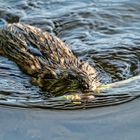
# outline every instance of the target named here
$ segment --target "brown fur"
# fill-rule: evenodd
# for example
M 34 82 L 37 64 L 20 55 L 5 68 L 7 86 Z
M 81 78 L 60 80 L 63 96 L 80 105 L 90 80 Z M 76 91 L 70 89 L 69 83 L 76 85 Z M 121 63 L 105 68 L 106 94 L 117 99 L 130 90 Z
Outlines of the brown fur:
M 45 90 L 54 93 L 62 91 L 64 93 L 74 90 L 72 89 L 83 91 L 81 92 L 88 91 L 94 91 L 100 84 L 98 79 L 96 70 L 87 63 L 79 60 L 72 52 L 65 43 L 58 38 L 49 34 L 50 33 L 44 32 L 38 28 L 33 27 L 29 25 L 17 23 L 18 24 L 10 24 L 4 27 L 0 32 L 0 54 L 5 56 L 11 59 L 17 63 L 23 71 L 32 76 L 34 82 Z

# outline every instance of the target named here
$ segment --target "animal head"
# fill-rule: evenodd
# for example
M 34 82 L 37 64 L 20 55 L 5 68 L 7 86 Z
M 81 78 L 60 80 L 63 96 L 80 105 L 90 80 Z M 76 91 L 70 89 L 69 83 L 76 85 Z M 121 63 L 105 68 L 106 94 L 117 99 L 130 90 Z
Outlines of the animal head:
M 55 96 L 61 95 L 68 94 L 72 92 L 78 92 L 83 93 L 94 92 L 96 89 L 100 84 L 97 74 L 96 70 L 89 65 L 88 63 L 82 62 L 76 67 L 75 67 L 67 69 L 58 68 L 56 69 L 51 68 L 48 73 L 48 70 L 41 73 L 36 81 L 39 86 L 43 88 L 42 89 L 48 92 L 53 94 Z

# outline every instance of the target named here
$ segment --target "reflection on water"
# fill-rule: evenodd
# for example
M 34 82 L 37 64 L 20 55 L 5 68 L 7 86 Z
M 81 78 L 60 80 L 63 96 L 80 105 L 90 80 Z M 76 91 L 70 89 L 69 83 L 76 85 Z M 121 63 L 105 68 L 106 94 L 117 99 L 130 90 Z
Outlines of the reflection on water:
M 30 24 L 36 26 L 57 36 L 67 43 L 77 56 L 78 55 L 81 59 L 89 62 L 92 65 L 96 67 L 101 74 L 102 78 L 102 82 L 107 83 L 117 82 L 118 81 L 127 79 L 131 77 L 139 75 L 140 69 L 140 4 L 138 0 L 131 1 L 129 0 L 120 1 L 120 0 L 112 2 L 109 0 L 104 0 L 100 1 L 94 0 L 81 0 L 77 1 L 73 0 L 60 1 L 56 0 L 47 0 L 49 1 L 41 0 L 9 0 L 7 1 L 2 1 L 0 4 L 0 26 L 6 23 L 22 22 Z M 44 97 L 44 93 L 37 87 L 30 84 L 30 77 L 24 74 L 19 70 L 15 64 L 6 58 L 0 56 L 0 104 L 19 104 L 24 102 L 24 104 L 31 102 L 38 102 L 40 105 L 40 102 L 44 101 L 42 105 L 47 104 L 46 97 Z M 136 78 L 134 81 L 123 87 L 111 91 L 112 94 L 121 94 L 129 97 L 133 95 L 138 95 L 140 91 L 139 84 L 139 78 Z M 53 107 L 50 103 L 48 104 Z

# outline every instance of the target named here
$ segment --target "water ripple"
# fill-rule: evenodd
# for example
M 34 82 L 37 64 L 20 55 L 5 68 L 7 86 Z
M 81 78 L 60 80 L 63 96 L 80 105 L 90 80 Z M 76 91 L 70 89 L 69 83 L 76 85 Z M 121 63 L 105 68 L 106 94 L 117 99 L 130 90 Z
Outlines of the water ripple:
M 91 0 L 87 1 L 83 0 L 78 1 L 72 0 L 58 0 L 47 0 L 49 1 L 41 0 L 18 0 L 9 0 L 7 1 L 3 1 L 0 5 L 0 26 L 7 23 L 22 22 L 36 26 L 57 36 L 61 38 L 65 42 L 66 42 L 73 51 L 79 58 L 89 62 L 93 66 L 97 68 L 100 72 L 102 76 L 102 82 L 109 83 L 115 82 L 123 80 L 139 75 L 140 71 L 140 21 L 140 4 L 138 0 L 134 0 L 133 2 L 129 0 L 118 0 L 113 2 L 109 0 Z M 33 106 L 27 103 L 40 103 L 41 106 L 46 104 L 51 107 L 55 107 L 53 105 L 49 104 L 50 102 L 45 103 L 48 98 L 49 94 L 42 91 L 37 87 L 32 85 L 30 82 L 30 77 L 22 73 L 19 68 L 17 68 L 16 64 L 3 57 L 0 57 L 0 102 L 4 104 L 20 104 L 21 102 L 25 105 Z M 140 90 L 138 87 L 138 84 L 131 83 L 132 88 L 133 94 L 137 95 Z M 124 95 L 130 95 L 130 91 L 127 86 L 122 89 L 125 91 Z M 120 93 L 120 89 L 112 92 L 112 94 L 119 93 Z M 108 104 L 111 98 L 105 97 Z M 120 102 L 123 97 L 118 96 Z M 124 98 L 129 99 L 129 97 L 124 96 Z M 62 107 L 61 102 L 58 106 Z M 114 100 L 112 102 L 116 103 Z M 64 106 L 71 107 L 67 105 Z M 135 80 L 139 83 L 139 81 Z M 93 107 L 93 103 L 91 106 Z

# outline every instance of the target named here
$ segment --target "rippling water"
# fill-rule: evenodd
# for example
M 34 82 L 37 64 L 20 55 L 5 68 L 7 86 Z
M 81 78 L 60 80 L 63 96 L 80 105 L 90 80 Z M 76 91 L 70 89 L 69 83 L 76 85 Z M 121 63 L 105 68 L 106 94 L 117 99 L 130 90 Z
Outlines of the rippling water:
M 74 53 L 84 60 L 89 62 L 92 65 L 96 67 L 101 74 L 102 82 L 106 83 L 110 83 L 119 81 L 127 79 L 135 76 L 135 80 L 131 82 L 123 87 L 110 91 L 112 95 L 119 94 L 130 96 L 140 95 L 140 87 L 139 89 L 140 80 L 139 76 L 140 70 L 140 5 L 139 0 L 117 0 L 113 2 L 110 0 L 81 0 L 77 1 L 73 0 L 14 0 L 8 0 L 6 1 L 2 0 L 0 4 L 0 26 L 4 25 L 2 24 L 20 22 L 27 23 L 40 28 L 51 33 L 59 37 L 70 46 Z M 15 105 L 21 105 L 23 102 L 26 107 L 26 104 L 31 102 L 34 103 L 38 102 L 38 104 L 33 104 L 36 106 L 40 105 L 40 102 L 44 101 L 41 106 L 43 106 L 45 101 L 48 106 L 53 107 L 50 103 L 48 105 L 45 94 L 38 87 L 31 85 L 29 76 L 24 74 L 17 66 L 14 62 L 11 61 L 6 58 L 0 56 L 0 104 Z

